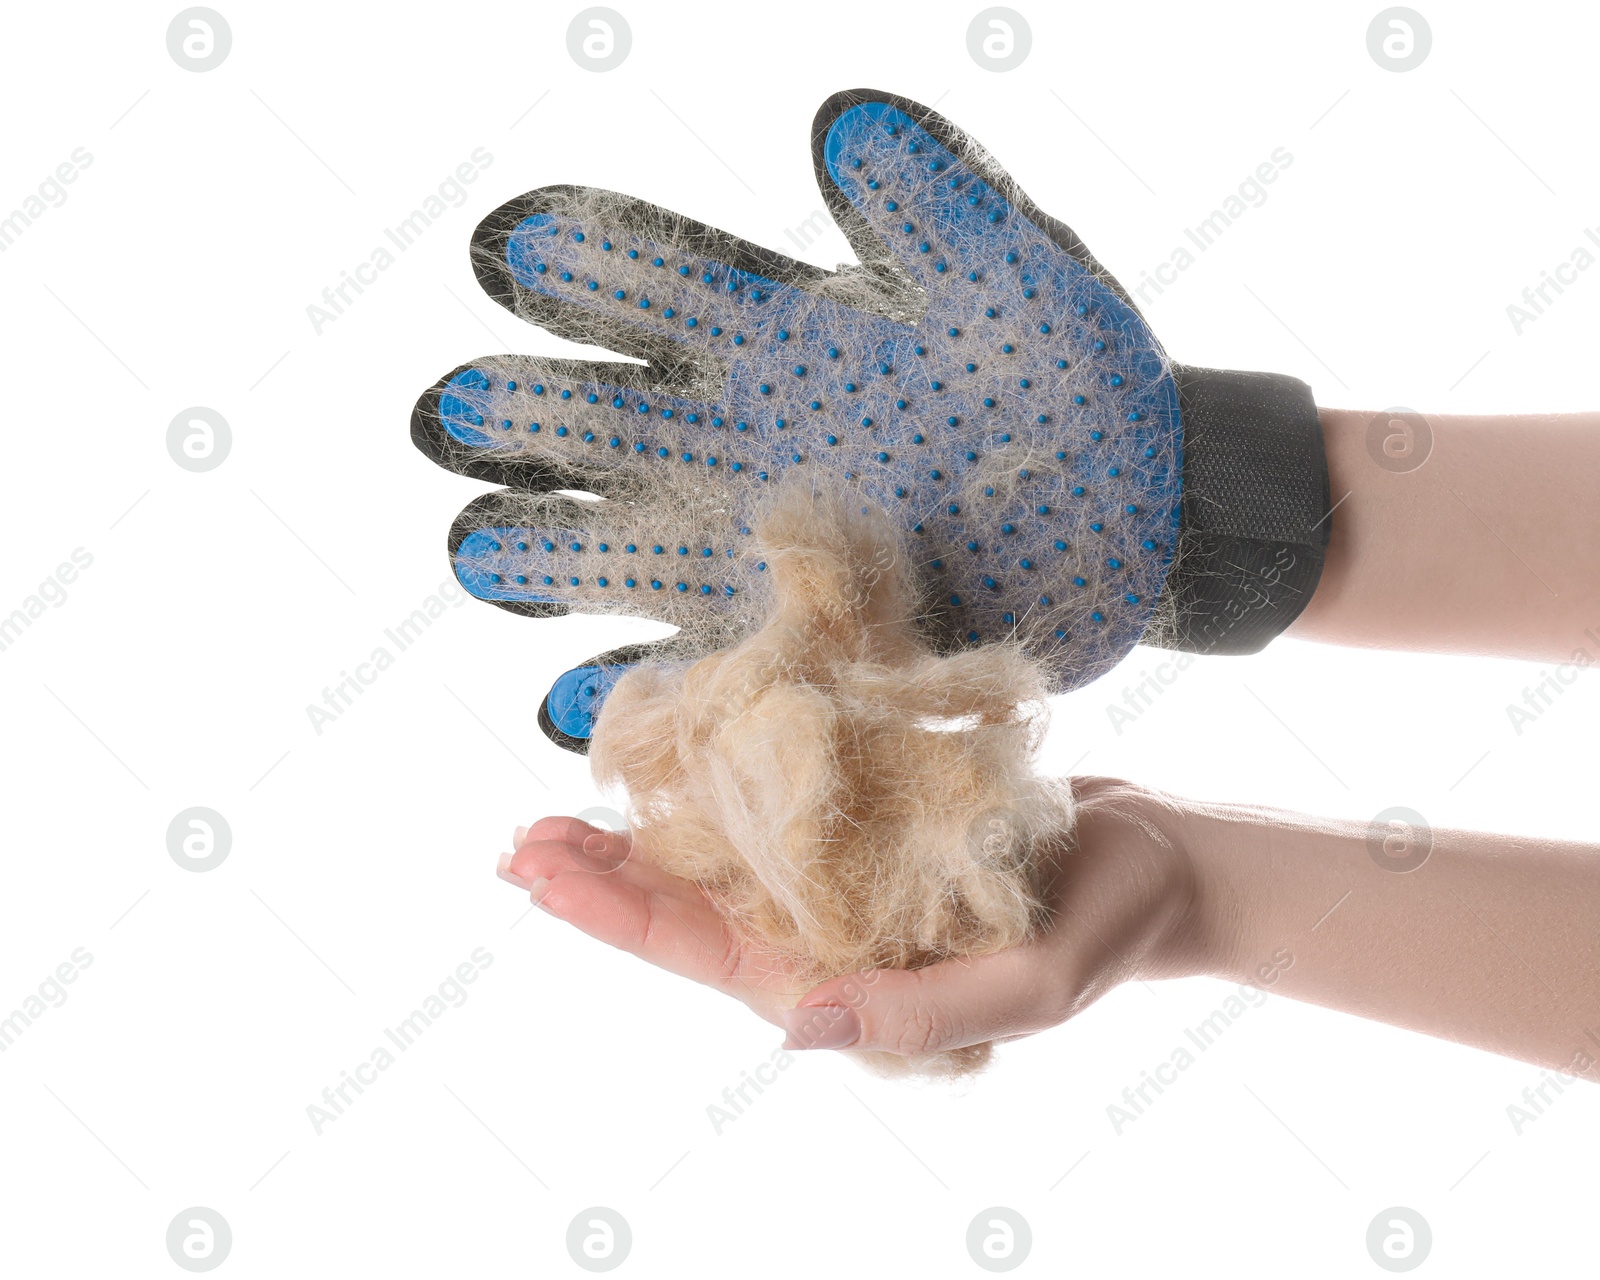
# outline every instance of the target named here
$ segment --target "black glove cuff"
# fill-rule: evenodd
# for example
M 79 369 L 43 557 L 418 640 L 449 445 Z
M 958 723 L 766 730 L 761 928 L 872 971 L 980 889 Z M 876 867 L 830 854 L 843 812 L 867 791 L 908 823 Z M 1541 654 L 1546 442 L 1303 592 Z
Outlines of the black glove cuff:
M 1309 386 L 1296 379 L 1276 374 L 1214 370 L 1173 365 L 1183 420 L 1183 488 L 1178 553 L 1167 583 L 1173 614 L 1148 640 L 1163 647 L 1200 653 L 1245 654 L 1257 652 L 1293 622 L 1310 598 L 1320 578 L 1332 522 L 1327 461 L 1318 413 Z

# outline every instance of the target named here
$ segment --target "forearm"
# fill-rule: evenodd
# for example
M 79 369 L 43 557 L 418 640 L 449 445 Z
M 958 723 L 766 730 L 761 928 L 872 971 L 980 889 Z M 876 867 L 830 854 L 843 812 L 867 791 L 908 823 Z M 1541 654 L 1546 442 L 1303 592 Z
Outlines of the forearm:
M 1593 497 L 1600 470 L 1600 414 L 1452 417 L 1428 414 L 1420 431 L 1415 416 L 1321 409 L 1334 509 L 1326 561 L 1320 584 L 1287 636 L 1349 646 L 1479 654 L 1571 663 L 1580 652 L 1600 661 L 1600 510 Z
M 1173 822 L 1196 867 L 1195 901 L 1183 942 L 1196 970 L 1600 1081 L 1600 847 L 1459 831 L 1395 832 L 1387 849 L 1368 825 L 1270 811 L 1177 802 Z M 1424 862 L 1409 871 L 1397 870 L 1415 860 L 1432 838 Z

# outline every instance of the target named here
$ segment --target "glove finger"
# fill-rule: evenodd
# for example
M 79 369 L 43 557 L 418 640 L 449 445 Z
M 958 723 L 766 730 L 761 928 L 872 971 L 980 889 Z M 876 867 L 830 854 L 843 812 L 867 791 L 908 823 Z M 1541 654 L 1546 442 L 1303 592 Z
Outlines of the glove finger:
M 557 677 L 541 703 L 538 714 L 538 726 L 554 744 L 577 754 L 587 756 L 595 722 L 606 699 L 618 680 L 638 663 L 697 659 L 706 653 L 703 642 L 686 631 L 660 640 L 624 646 L 599 655 Z
M 644 616 L 675 625 L 697 638 L 709 650 L 732 642 L 760 623 L 756 587 L 763 579 L 766 563 L 752 552 L 748 533 L 731 527 L 716 502 L 674 508 L 666 515 L 649 502 L 586 500 L 502 488 L 473 500 L 458 516 L 451 529 L 448 552 L 457 579 L 470 594 L 520 613 L 547 617 L 567 612 Z
M 812 293 L 831 274 L 660 207 L 620 194 L 593 188 L 562 186 L 539 189 L 507 203 L 488 216 L 474 232 L 472 254 L 479 282 L 489 296 L 518 316 L 572 340 L 593 344 L 651 361 L 663 378 L 682 380 L 686 393 L 715 400 L 726 380 L 725 362 L 737 359 L 755 335 L 802 311 L 818 326 L 835 325 L 854 313 Z
M 644 367 L 633 364 L 552 360 L 501 354 L 460 366 L 434 384 L 418 401 L 411 420 L 415 446 L 441 466 L 464 475 L 533 490 L 580 488 L 604 493 L 630 488 L 625 479 L 647 460 L 701 458 L 702 440 L 724 420 L 703 401 L 663 393 Z
M 913 415 L 936 391 L 944 419 L 964 456 L 918 479 L 948 476 L 943 513 L 931 513 L 957 551 L 933 563 L 955 564 L 950 601 L 956 633 L 971 644 L 990 639 L 997 620 L 1033 649 L 1043 649 L 1071 684 L 1114 665 L 1150 627 L 1171 562 L 1180 507 L 1181 431 L 1176 387 L 1160 344 L 1126 296 L 1069 229 L 1038 211 L 978 146 L 925 107 L 869 91 L 854 91 L 831 98 L 818 116 L 813 147 L 820 187 L 859 254 L 883 274 L 912 282 L 928 301 L 915 341 L 905 398 Z M 908 451 L 900 440 L 883 450 L 893 462 Z
M 1000 265 L 1020 266 L 1023 275 L 1040 260 L 1064 249 L 1130 307 L 1132 300 L 1069 227 L 1041 211 L 976 142 L 931 109 L 894 95 L 855 89 L 832 96 L 818 112 L 813 128 L 813 151 L 818 183 L 830 210 L 863 262 L 908 275 L 930 296 L 952 291 L 967 292 Z

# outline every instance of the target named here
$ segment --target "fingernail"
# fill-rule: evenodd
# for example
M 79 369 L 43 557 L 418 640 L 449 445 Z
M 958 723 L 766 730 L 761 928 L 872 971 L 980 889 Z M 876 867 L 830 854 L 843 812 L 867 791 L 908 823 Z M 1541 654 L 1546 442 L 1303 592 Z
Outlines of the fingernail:
M 797 1008 L 787 1011 L 784 1016 L 787 1037 L 782 1047 L 787 1050 L 826 1049 L 842 1049 L 855 1044 L 860 1039 L 861 1027 L 859 1018 L 854 1009 L 840 1005 L 819 1005 Z
M 514 856 L 513 852 L 507 852 L 500 855 L 496 873 L 498 877 L 522 889 L 531 889 L 531 883 L 510 870 L 510 864 Z M 548 885 L 548 880 L 540 882 Z
M 525 885 L 529 892 L 532 903 L 542 907 L 545 911 L 550 911 L 549 907 L 545 906 L 542 901 L 551 884 L 547 878 L 537 877 Z
M 524 841 L 529 829 L 527 826 L 519 826 L 515 828 L 513 840 L 513 849 L 521 848 L 520 847 Z

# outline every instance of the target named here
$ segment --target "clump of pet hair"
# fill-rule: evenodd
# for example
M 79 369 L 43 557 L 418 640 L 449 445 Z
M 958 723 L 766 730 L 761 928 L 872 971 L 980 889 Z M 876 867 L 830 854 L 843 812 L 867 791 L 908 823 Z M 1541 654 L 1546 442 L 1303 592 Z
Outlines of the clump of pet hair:
M 704 888 L 735 930 L 794 974 L 793 1000 L 829 977 L 882 968 L 909 969 L 1015 946 L 1044 924 L 1046 855 L 1071 832 L 1071 790 L 1034 772 L 1034 758 L 1046 728 L 1047 674 L 1016 645 L 998 644 L 939 657 L 918 633 L 919 598 L 912 563 L 888 520 L 855 497 L 829 496 L 795 483 L 784 487 L 755 529 L 768 589 L 765 625 L 744 641 L 688 664 L 643 664 L 618 681 L 597 724 L 590 759 L 599 785 L 624 792 L 635 855 Z M 991 1046 L 985 1044 L 913 1058 L 864 1054 L 886 1071 L 959 1076 L 984 1066 Z

